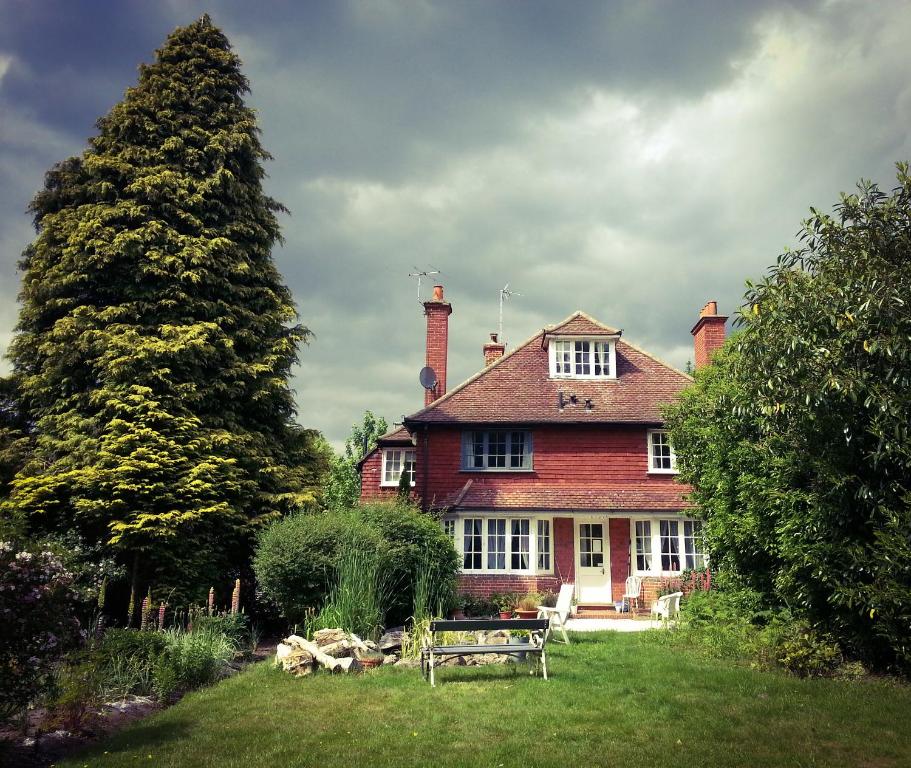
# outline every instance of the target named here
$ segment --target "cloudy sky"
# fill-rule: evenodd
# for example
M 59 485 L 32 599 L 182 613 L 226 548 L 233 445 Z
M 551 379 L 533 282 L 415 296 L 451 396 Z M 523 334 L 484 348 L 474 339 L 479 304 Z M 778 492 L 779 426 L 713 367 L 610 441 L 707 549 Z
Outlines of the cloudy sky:
M 681 367 L 692 357 L 689 330 L 701 305 L 711 297 L 728 313 L 739 304 L 746 278 L 757 278 L 794 237 L 810 205 L 828 208 L 862 176 L 892 187 L 894 161 L 911 158 L 911 6 L 906 2 L 571 2 L 396 2 L 136 2 L 0 0 L 0 351 L 5 351 L 16 320 L 17 260 L 33 233 L 25 209 L 51 164 L 82 151 L 96 119 L 117 101 L 171 30 L 207 12 L 228 35 L 245 64 L 266 147 L 273 155 L 267 189 L 292 210 L 283 221 L 286 243 L 274 255 L 296 297 L 302 320 L 316 334 L 294 376 L 302 424 L 320 428 L 337 447 L 366 407 L 395 421 L 423 403 L 417 375 L 423 364 L 424 322 L 410 271 L 435 265 L 453 306 L 450 328 L 450 387 L 482 366 L 481 344 L 496 326 L 498 290 L 506 283 L 521 294 L 505 307 L 506 341 L 516 343 L 578 308 L 624 330 L 626 338 Z

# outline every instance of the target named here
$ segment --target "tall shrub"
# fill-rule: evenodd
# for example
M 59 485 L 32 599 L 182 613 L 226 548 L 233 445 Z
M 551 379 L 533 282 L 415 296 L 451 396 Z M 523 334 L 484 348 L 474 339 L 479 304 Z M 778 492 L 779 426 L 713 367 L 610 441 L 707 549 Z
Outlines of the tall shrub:
M 911 670 L 911 290 L 911 177 L 907 163 L 898 165 L 898 185 L 888 194 L 869 182 L 860 184 L 858 194 L 844 195 L 832 215 L 813 210 L 801 233 L 801 248 L 784 253 L 765 278 L 749 288 L 739 321 L 742 331 L 728 343 L 728 351 L 696 376 L 696 383 L 668 416 L 683 479 L 691 483 L 707 522 L 715 553 L 769 599 L 786 602 L 797 615 L 830 632 L 843 648 L 875 664 Z

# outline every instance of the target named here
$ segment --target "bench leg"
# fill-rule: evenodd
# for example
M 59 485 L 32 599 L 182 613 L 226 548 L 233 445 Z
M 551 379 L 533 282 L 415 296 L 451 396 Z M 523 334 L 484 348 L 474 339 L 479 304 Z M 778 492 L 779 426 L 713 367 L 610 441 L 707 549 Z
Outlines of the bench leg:
M 547 673 L 546 660 L 546 655 L 544 650 L 542 647 L 541 656 L 541 663 L 544 681 L 548 679 Z
M 435 687 L 434 664 L 434 655 L 432 649 L 429 658 L 429 662 L 430 682 L 432 687 Z

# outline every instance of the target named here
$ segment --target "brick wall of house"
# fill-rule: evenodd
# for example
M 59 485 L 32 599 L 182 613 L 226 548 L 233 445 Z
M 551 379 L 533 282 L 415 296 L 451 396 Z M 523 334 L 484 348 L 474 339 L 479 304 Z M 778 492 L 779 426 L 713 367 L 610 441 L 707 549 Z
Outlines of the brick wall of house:
M 508 574 L 460 574 L 458 584 L 458 591 L 478 597 L 488 597 L 492 594 L 514 592 L 519 594 L 533 592 L 541 593 L 545 591 L 558 592 L 561 582 L 556 576 L 528 576 Z
M 487 485 L 506 490 L 541 482 L 550 484 L 560 483 L 576 489 L 597 485 L 647 482 L 650 487 L 666 487 L 674 484 L 674 475 L 648 474 L 647 431 L 645 426 L 604 425 L 582 426 L 536 426 L 531 430 L 533 435 L 534 467 L 531 472 L 516 472 L 486 473 L 461 471 L 461 427 L 438 427 L 428 431 L 429 467 L 422 466 L 424 432 L 418 433 L 417 460 L 417 488 L 419 494 L 424 486 L 424 472 L 428 473 L 427 499 L 430 505 L 438 504 L 461 489 L 469 478 L 476 489 Z
M 575 542 L 574 519 L 564 517 L 554 517 L 553 522 L 553 532 L 554 572 L 560 583 L 574 583 Z

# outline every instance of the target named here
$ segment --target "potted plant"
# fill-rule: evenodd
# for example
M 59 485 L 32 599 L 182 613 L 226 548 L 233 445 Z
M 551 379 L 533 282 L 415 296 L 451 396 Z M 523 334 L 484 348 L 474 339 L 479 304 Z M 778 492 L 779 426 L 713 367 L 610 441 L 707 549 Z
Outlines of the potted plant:
M 526 619 L 533 619 L 537 617 L 538 613 L 538 607 L 540 603 L 539 596 L 535 594 L 527 594 L 520 599 L 516 606 L 516 612 L 519 618 Z
M 466 613 L 471 600 L 470 595 L 464 594 L 456 595 L 452 611 L 452 619 L 457 620 L 462 620 L 466 619 Z
M 491 597 L 492 602 L 496 605 L 499 612 L 499 619 L 511 619 L 515 603 L 515 598 L 512 594 L 492 594 Z
M 514 631 L 510 630 L 507 640 L 507 645 L 512 645 L 527 646 L 530 642 L 530 635 L 527 631 L 523 630 Z M 514 657 L 518 661 L 524 661 L 526 658 L 526 652 L 516 653 Z

